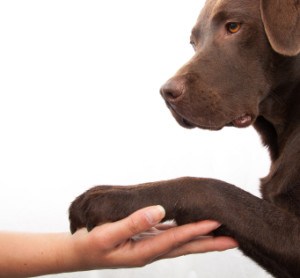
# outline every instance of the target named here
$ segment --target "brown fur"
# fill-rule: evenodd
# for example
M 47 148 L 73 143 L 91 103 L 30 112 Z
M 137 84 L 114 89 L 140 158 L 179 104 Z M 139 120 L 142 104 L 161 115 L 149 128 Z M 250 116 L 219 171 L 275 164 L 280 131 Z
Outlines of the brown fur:
M 161 93 L 176 120 L 183 126 L 188 128 L 197 127 L 217 130 L 227 126 L 245 127 L 252 124 L 260 134 L 264 143 L 270 150 L 272 163 L 269 175 L 261 181 L 262 200 L 233 185 L 217 180 L 186 177 L 172 180 L 126 187 L 113 187 L 101 186 L 93 188 L 80 196 L 73 202 L 70 209 L 71 231 L 75 232 L 78 228 L 85 227 L 89 229 L 100 223 L 121 219 L 139 208 L 150 205 L 161 204 L 167 209 L 166 219 L 175 219 L 179 225 L 202 219 L 214 219 L 224 224 L 217 233 L 229 235 L 235 238 L 239 243 L 241 250 L 276 277 L 300 277 L 300 112 L 300 0 L 208 0 L 192 32 L 191 41 L 196 53 L 161 89 Z M 241 29 L 236 33 L 229 32 L 228 22 L 241 22 Z

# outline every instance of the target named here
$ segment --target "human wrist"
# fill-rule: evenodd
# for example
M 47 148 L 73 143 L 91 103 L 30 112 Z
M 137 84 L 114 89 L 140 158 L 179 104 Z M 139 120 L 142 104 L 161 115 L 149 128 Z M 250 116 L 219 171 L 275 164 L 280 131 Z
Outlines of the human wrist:
M 73 272 L 77 271 L 86 270 L 84 266 L 83 259 L 85 253 L 82 247 L 82 239 L 75 234 L 73 235 L 69 233 L 61 234 L 59 240 L 57 241 L 58 247 L 56 250 L 56 255 L 55 255 L 57 259 L 56 264 L 57 265 L 54 273 L 69 272 Z
M 95 247 L 92 243 L 94 242 L 91 239 L 91 235 L 86 229 L 82 229 L 71 235 L 69 235 L 69 240 L 68 247 L 64 255 L 65 257 L 65 266 L 69 269 L 68 272 L 77 271 L 83 271 L 92 270 L 98 267 L 93 264 L 92 255 Z

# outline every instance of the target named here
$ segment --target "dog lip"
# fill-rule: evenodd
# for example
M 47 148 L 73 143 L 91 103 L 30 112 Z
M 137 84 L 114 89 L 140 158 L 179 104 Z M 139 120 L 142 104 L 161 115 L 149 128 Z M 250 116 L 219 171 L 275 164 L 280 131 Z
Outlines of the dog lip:
M 175 110 L 172 105 L 168 102 L 166 100 L 166 104 L 169 109 L 173 115 L 173 116 L 182 127 L 190 129 L 194 128 L 197 126 L 193 123 L 192 123 L 184 117 L 182 116 L 177 112 Z
M 253 117 L 249 114 L 246 113 L 240 116 L 235 118 L 231 123 L 233 126 L 240 128 L 242 128 L 250 126 L 252 123 Z
M 186 119 L 182 117 L 181 116 L 181 121 L 180 121 L 182 126 L 186 128 L 187 128 L 191 129 L 196 127 L 197 126 Z
M 199 128 L 203 129 L 214 130 L 216 131 L 221 129 L 225 126 L 229 127 L 232 126 L 239 128 L 243 128 L 247 127 L 251 125 L 253 121 L 253 116 L 247 113 L 242 114 L 242 115 L 235 118 L 230 122 L 224 125 L 220 126 L 214 126 L 210 124 L 206 125 L 203 125 L 198 123 L 192 122 L 186 118 L 176 111 L 172 104 L 166 101 L 167 106 L 171 111 L 173 115 L 177 121 L 182 127 L 190 129 L 195 128 Z
M 177 118 L 178 116 L 177 120 L 180 124 L 182 126 L 189 129 L 196 128 L 211 130 L 215 131 L 219 130 L 223 128 L 223 126 L 219 127 L 220 126 L 206 125 L 202 125 L 197 123 L 197 124 L 188 120 L 177 113 L 176 112 Z
M 174 117 L 181 126 L 188 129 L 198 128 L 202 129 L 213 130 L 217 131 L 223 128 L 223 126 L 204 125 L 202 125 L 198 123 L 192 122 L 186 118 L 176 111 L 172 104 L 166 102 L 167 107 L 169 108 L 172 113 Z

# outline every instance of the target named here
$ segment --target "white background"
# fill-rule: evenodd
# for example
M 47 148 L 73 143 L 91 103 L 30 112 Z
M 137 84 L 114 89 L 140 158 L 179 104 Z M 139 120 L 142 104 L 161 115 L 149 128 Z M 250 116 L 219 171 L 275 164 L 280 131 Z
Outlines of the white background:
M 38 1 L 0 1 L 0 230 L 44 232 L 68 231 L 68 206 L 73 199 L 91 186 L 98 184 L 131 184 L 185 176 L 215 177 L 236 184 L 257 195 L 259 179 L 268 173 L 269 161 L 267 152 L 261 145 L 259 137 L 252 128 L 240 130 L 231 127 L 218 132 L 183 129 L 175 122 L 159 94 L 159 88 L 193 53 L 189 43 L 190 31 L 203 4 L 202 0 L 152 0 L 68 1 L 64 0 Z M 84 273 L 58 275 L 54 277 L 168 277 L 172 278 L 221 277 L 270 277 L 237 251 L 196 255 L 156 263 L 141 269 L 95 271 Z

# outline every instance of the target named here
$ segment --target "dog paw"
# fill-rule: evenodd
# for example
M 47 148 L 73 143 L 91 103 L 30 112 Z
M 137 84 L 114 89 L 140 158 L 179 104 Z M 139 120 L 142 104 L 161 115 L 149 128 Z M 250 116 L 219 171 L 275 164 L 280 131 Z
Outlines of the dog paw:
M 127 187 L 107 186 L 98 186 L 89 190 L 78 197 L 71 204 L 69 211 L 70 229 L 72 233 L 81 228 L 86 228 L 90 231 L 96 226 L 100 224 L 117 221 L 127 216 L 135 210 L 132 207 L 132 198 L 130 191 Z

